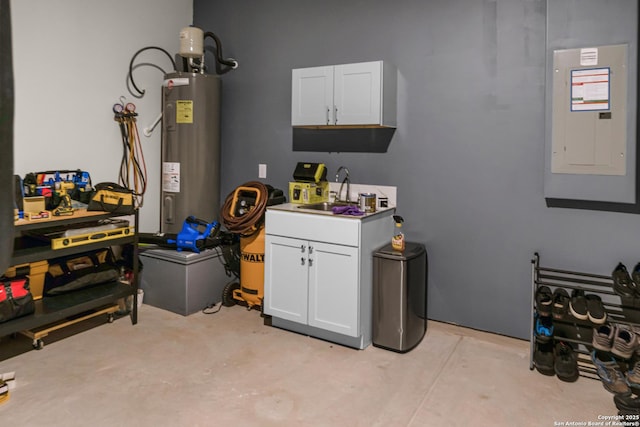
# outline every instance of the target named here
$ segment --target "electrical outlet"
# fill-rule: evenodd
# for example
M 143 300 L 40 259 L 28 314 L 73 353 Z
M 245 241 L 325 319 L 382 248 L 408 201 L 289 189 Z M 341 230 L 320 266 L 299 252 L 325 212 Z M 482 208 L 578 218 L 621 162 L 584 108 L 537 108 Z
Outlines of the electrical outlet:
M 265 179 L 267 176 L 267 165 L 265 164 L 259 164 L 258 167 L 258 178 Z

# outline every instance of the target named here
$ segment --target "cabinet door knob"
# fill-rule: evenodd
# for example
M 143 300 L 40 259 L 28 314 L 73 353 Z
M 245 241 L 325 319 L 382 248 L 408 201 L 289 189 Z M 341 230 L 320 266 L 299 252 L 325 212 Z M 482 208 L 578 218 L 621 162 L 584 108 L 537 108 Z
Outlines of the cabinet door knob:
M 305 251 L 305 247 L 306 246 L 302 245 L 301 245 L 300 249 L 301 247 L 301 252 L 304 253 Z
M 309 267 L 312 267 L 313 263 L 313 259 L 309 259 Z
M 313 247 L 311 246 L 309 246 L 309 250 L 308 253 L 311 254 L 313 253 Z
M 303 257 L 301 257 L 301 265 L 305 266 L 303 265 L 305 265 L 305 258 Z

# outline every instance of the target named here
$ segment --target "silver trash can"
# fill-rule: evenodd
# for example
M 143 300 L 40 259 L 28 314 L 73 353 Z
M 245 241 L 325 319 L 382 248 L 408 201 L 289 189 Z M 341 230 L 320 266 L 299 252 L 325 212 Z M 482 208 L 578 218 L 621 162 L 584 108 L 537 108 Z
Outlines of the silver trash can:
M 373 255 L 373 285 L 372 342 L 374 346 L 403 353 L 412 349 L 420 343 L 425 334 L 427 327 L 427 255 L 424 245 L 416 243 L 406 242 L 404 252 L 397 251 L 389 244 L 377 250 Z

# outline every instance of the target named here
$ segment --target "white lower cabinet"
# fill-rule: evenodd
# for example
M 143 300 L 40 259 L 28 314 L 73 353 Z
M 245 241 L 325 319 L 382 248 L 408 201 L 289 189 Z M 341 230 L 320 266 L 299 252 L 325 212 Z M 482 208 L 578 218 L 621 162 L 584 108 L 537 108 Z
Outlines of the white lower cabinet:
M 277 236 L 267 236 L 265 258 L 268 265 L 268 282 L 277 285 L 268 287 L 268 293 L 265 297 L 266 302 L 265 313 L 296 322 L 355 337 L 358 336 L 359 270 L 358 248 Z
M 272 325 L 362 349 L 370 344 L 371 326 L 372 251 L 387 242 L 388 230 L 392 229 L 392 212 L 365 220 L 286 212 L 268 209 L 266 217 L 265 260 L 265 290 L 264 313 L 272 317 Z
M 309 325 L 331 331 L 351 336 L 358 336 L 359 328 L 358 318 L 359 310 L 359 248 L 316 242 L 311 242 L 309 258 L 314 260 L 309 269 L 309 308 L 308 319 Z
M 294 322 L 306 324 L 308 316 L 308 261 L 307 250 L 308 242 L 297 239 L 266 235 L 265 244 L 265 300 L 264 313 Z M 275 286 L 267 286 L 266 284 L 278 284 Z

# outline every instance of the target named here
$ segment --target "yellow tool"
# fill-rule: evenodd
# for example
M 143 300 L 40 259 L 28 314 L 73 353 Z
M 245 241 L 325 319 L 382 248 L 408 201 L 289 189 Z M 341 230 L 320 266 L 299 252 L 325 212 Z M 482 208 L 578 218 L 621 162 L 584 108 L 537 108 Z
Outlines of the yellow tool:
M 72 182 L 59 181 L 55 183 L 54 188 L 55 192 L 60 198 L 60 204 L 53 211 L 53 216 L 73 215 L 74 210 L 71 203 L 71 199 L 69 195 L 69 190 L 73 190 L 75 188 L 75 184 Z
M 249 309 L 254 306 L 261 307 L 264 296 L 264 252 L 265 234 L 261 219 L 264 215 L 264 207 L 261 209 L 256 206 L 261 199 L 265 207 L 267 194 L 261 192 L 260 188 L 241 186 L 236 188 L 229 213 L 230 217 L 242 222 L 246 225 L 240 236 L 240 249 L 241 253 L 240 270 L 241 281 L 239 289 L 233 289 L 233 298 L 247 303 Z M 242 196 L 251 198 L 252 193 L 255 198 L 254 205 L 248 205 L 239 200 Z
M 255 307 L 262 307 L 262 302 L 264 298 L 264 248 L 265 242 L 264 219 L 268 198 L 269 190 L 263 183 L 253 181 L 239 187 L 228 196 L 221 210 L 221 220 L 229 232 L 240 235 L 240 283 L 232 282 L 226 285 L 223 291 L 223 305 L 232 306 L 238 301 L 246 303 L 248 309 Z

